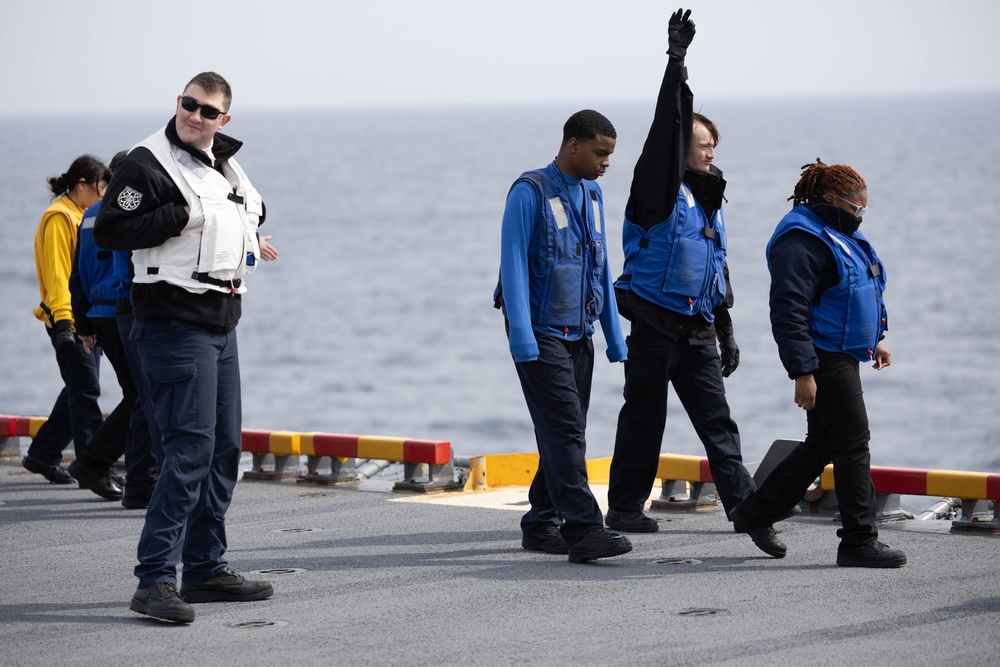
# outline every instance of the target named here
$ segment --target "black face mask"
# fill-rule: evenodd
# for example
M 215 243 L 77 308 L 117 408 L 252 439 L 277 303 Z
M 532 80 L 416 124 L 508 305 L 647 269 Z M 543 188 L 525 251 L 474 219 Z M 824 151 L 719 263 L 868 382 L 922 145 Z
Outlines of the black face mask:
M 819 203 L 810 204 L 809 208 L 821 218 L 827 225 L 848 236 L 852 236 L 859 229 L 862 219 L 853 215 L 832 204 L 825 202 L 817 202 Z
M 849 236 L 853 235 L 859 228 L 862 221 L 862 217 L 857 217 L 837 207 L 838 217 L 839 231 Z

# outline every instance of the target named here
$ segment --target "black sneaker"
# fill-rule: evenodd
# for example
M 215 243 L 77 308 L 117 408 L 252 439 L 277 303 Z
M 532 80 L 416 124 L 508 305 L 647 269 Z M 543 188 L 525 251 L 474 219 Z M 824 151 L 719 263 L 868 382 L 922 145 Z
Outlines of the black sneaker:
M 72 477 L 80 482 L 81 488 L 86 488 L 105 499 L 113 501 L 120 500 L 123 496 L 122 488 L 115 482 L 110 473 L 106 471 L 103 475 L 95 473 L 78 459 L 70 464 L 67 470 Z
M 557 526 L 553 525 L 549 525 L 543 529 L 534 531 L 530 533 L 524 533 L 522 539 L 522 547 L 527 550 L 536 551 L 542 551 L 551 554 L 567 555 L 568 551 L 568 547 Z
M 580 563 L 602 558 L 617 556 L 632 551 L 632 546 L 629 540 L 625 537 L 598 527 L 590 530 L 581 538 L 570 546 L 568 550 L 569 562 Z
M 184 600 L 191 603 L 200 603 L 224 601 L 250 601 L 267 599 L 273 595 L 273 588 L 271 584 L 265 581 L 248 581 L 241 575 L 237 574 L 227 567 L 209 579 L 202 581 L 190 583 L 185 579 L 182 584 L 180 593 Z
M 886 568 L 899 568 L 907 563 L 905 555 L 901 550 L 891 548 L 877 540 L 875 540 L 865 545 L 845 550 L 838 548 L 837 565 L 848 567 Z
M 787 547 L 777 537 L 772 524 L 758 524 L 747 522 L 739 512 L 738 508 L 734 508 L 729 515 L 733 522 L 735 531 L 748 534 L 758 548 L 774 558 L 783 558 L 787 552 Z
M 193 621 L 195 616 L 194 608 L 179 596 L 174 584 L 161 582 L 145 588 L 137 589 L 129 605 L 130 610 L 160 619 L 182 623 L 189 623 Z
M 658 532 L 659 525 L 657 521 L 647 516 L 641 511 L 631 512 L 621 511 L 609 508 L 605 518 L 605 522 L 608 527 L 624 532 L 645 533 Z
M 58 465 L 47 465 L 37 459 L 30 456 L 25 456 L 21 463 L 23 467 L 33 473 L 41 475 L 47 479 L 50 483 L 57 484 L 71 484 L 74 480 L 66 469 Z

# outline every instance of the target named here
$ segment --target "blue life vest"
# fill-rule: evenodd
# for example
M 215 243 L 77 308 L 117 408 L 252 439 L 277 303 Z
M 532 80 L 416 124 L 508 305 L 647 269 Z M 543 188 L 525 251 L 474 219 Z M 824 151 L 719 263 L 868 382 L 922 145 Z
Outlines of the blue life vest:
M 822 240 L 831 250 L 838 268 L 839 282 L 821 294 L 818 304 L 812 304 L 809 330 L 815 347 L 829 351 L 846 353 L 861 361 L 870 360 L 887 327 L 887 317 L 883 296 L 887 280 L 884 267 L 872 246 L 860 231 L 848 236 L 828 226 L 803 204 L 791 210 L 779 223 L 767 247 L 768 264 L 770 270 L 770 249 L 776 239 L 793 229 L 803 230 Z
M 582 180 L 583 194 L 583 210 L 577 210 L 562 174 L 553 162 L 544 168 L 523 173 L 512 186 L 524 181 L 532 184 L 538 193 L 542 219 L 534 226 L 529 248 L 529 277 L 531 322 L 536 330 L 557 332 L 561 335 L 579 331 L 589 336 L 594 332 L 593 322 L 599 318 L 605 304 L 604 271 L 607 262 L 602 193 L 596 181 Z
M 89 207 L 85 212 L 78 230 L 78 264 L 77 268 L 86 299 L 92 305 L 85 315 L 90 318 L 114 318 L 116 314 L 117 291 L 118 281 L 113 272 L 112 252 L 98 247 L 93 238 L 93 228 L 100 202 Z
M 627 204 L 623 232 L 623 247 L 625 258 L 623 273 L 614 285 L 618 289 L 630 290 L 642 298 L 668 310 L 687 315 L 700 314 L 708 322 L 714 322 L 713 310 L 725 301 L 726 287 L 723 270 L 726 261 L 727 241 L 723 214 L 721 207 L 709 219 L 685 182 L 678 191 L 677 201 L 670 217 L 647 230 L 632 221 L 631 201 Z

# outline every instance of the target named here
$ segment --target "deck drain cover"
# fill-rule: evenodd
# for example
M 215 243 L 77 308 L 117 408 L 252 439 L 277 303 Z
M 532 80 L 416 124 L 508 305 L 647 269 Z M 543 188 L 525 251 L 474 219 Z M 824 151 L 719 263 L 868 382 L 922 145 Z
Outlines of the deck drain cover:
M 284 575 L 302 573 L 307 570 L 300 568 L 274 568 L 272 569 L 266 569 L 258 571 L 252 574 L 271 575 Z
M 677 612 L 677 615 L 688 616 L 706 616 L 717 615 L 726 613 L 726 610 L 722 609 L 696 608 L 691 608 Z
M 250 629 L 269 627 L 278 627 L 287 626 L 288 622 L 280 621 L 256 620 L 252 621 L 248 621 L 235 623 L 231 627 L 240 628 L 252 628 Z
M 318 532 L 323 529 L 311 528 L 287 528 L 285 529 L 279 529 L 274 532 L 291 533 L 295 533 Z
M 657 564 L 670 565 L 694 565 L 701 564 L 702 561 L 695 559 L 665 559 L 661 560 L 657 560 Z
M 324 492 L 311 492 L 309 493 L 304 493 L 298 495 L 301 497 L 323 497 L 328 494 Z

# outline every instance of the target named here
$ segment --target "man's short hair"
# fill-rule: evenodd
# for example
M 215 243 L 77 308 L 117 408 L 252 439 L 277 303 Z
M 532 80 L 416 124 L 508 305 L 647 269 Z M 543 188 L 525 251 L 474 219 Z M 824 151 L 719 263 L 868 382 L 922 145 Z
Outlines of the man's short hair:
M 693 123 L 699 123 L 706 127 L 712 138 L 715 146 L 719 145 L 720 135 L 719 130 L 714 122 L 702 114 L 698 113 L 693 113 Z
M 232 91 L 228 82 L 220 75 L 214 72 L 209 71 L 200 73 L 191 79 L 185 87 L 185 91 L 190 86 L 195 84 L 201 87 L 206 93 L 210 94 L 221 93 L 224 99 L 225 109 L 222 111 L 227 114 L 232 102 Z
M 606 136 L 613 139 L 617 138 L 616 131 L 611 122 L 604 116 L 596 111 L 586 109 L 574 113 L 565 123 L 563 129 L 563 147 L 571 139 L 576 139 L 581 142 L 593 139 L 600 135 Z

